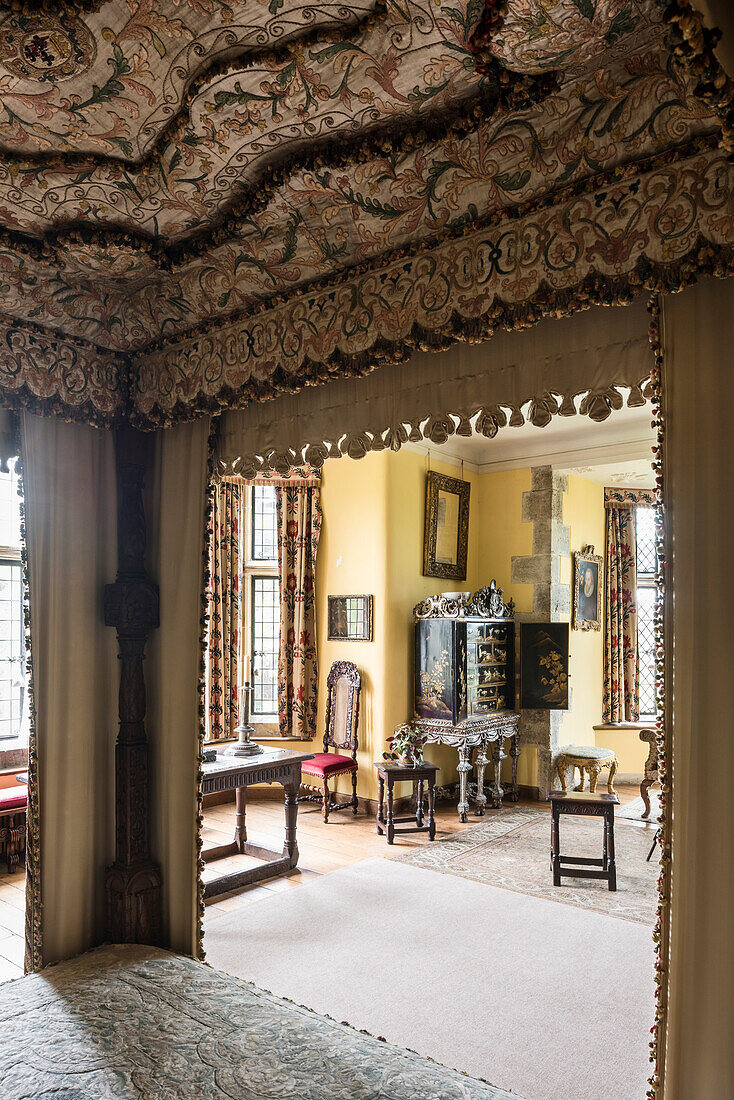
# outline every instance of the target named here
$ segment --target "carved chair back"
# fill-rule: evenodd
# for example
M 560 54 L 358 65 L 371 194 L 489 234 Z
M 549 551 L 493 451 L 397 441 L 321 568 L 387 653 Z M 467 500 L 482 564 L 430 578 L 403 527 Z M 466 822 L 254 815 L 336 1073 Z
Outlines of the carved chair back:
M 347 661 L 338 661 L 333 663 L 327 678 L 326 726 L 323 745 L 323 750 L 326 754 L 331 747 L 341 754 L 350 753 L 355 760 L 358 746 L 357 732 L 361 683 L 360 673 L 356 665 Z

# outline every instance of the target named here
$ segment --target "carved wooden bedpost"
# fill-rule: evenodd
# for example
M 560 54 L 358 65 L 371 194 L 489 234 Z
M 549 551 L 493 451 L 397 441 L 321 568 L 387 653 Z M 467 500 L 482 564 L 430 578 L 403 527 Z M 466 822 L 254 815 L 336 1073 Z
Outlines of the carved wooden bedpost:
M 159 589 L 147 576 L 145 566 L 146 528 L 142 493 L 149 439 L 133 429 L 123 427 L 116 434 L 118 537 L 118 568 L 116 582 L 105 587 L 104 610 L 106 625 L 116 627 L 120 658 L 119 725 L 115 760 L 116 782 L 116 854 L 114 863 L 107 871 L 108 936 L 112 942 L 158 945 L 160 938 L 161 908 L 161 874 L 150 855 L 150 820 L 148 798 L 148 749 L 145 725 L 146 702 L 143 666 L 145 645 L 149 633 L 159 625 Z

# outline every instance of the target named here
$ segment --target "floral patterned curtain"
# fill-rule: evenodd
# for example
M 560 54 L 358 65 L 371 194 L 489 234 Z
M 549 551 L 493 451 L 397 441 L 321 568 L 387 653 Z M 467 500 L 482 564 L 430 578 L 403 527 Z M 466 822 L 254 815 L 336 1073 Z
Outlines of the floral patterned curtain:
M 210 575 L 207 679 L 208 739 L 215 740 L 237 736 L 235 729 L 238 723 L 238 658 L 241 627 L 242 528 L 243 484 L 224 482 L 215 483 L 210 533 Z
M 302 740 L 311 739 L 316 736 L 317 703 L 317 674 L 315 600 L 315 580 L 316 560 L 321 524 L 320 491 L 319 484 L 295 483 L 278 485 L 276 492 L 280 586 L 280 645 L 278 669 L 278 699 L 280 735 Z
M 605 590 L 606 631 L 604 660 L 603 721 L 613 723 L 639 721 L 639 667 L 637 637 L 637 580 L 635 506 L 630 504 L 620 504 L 607 499 L 606 569 Z

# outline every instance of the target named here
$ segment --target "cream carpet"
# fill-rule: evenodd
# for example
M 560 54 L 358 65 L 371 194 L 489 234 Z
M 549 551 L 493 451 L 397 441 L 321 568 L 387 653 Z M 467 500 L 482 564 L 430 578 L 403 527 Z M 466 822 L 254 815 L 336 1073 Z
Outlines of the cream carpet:
M 206 919 L 205 947 L 210 964 L 289 999 L 532 1100 L 644 1100 L 648 1070 L 648 1034 L 654 1010 L 651 930 L 640 924 L 391 860 L 371 859 L 294 889 Z

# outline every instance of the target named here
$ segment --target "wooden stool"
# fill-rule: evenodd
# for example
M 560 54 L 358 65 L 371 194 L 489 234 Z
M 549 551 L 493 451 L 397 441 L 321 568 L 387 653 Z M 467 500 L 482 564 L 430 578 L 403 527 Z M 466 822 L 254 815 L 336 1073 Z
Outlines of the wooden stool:
M 614 806 L 620 803 L 617 794 L 552 791 L 550 795 L 552 815 L 551 830 L 551 866 L 554 886 L 561 886 L 561 876 L 594 879 L 607 879 L 609 891 L 617 890 L 614 831 Z M 604 818 L 603 859 L 596 859 L 560 856 L 559 822 L 561 813 L 580 816 L 596 816 Z
M 435 781 L 438 767 L 427 762 L 411 767 L 396 762 L 378 761 L 373 763 L 378 773 L 379 787 L 379 798 L 377 818 L 377 831 L 379 835 L 387 834 L 387 844 L 392 844 L 396 833 L 418 832 L 427 830 L 430 842 L 434 840 L 436 831 L 435 820 Z M 418 788 L 415 820 L 412 816 L 395 818 L 393 810 L 393 790 L 395 782 L 403 781 L 417 782 Z M 424 782 L 428 783 L 428 825 L 424 823 Z M 414 827 L 396 830 L 394 825 L 414 821 Z M 387 781 L 387 817 L 384 812 L 385 786 Z

